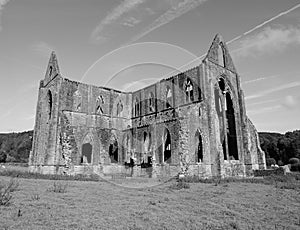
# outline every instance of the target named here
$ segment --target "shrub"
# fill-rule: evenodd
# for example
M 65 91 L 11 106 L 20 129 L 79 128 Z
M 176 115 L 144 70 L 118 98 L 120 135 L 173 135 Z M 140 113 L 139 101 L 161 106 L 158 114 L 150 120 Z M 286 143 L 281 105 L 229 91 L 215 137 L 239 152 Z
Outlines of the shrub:
M 275 165 L 276 164 L 276 160 L 273 158 L 267 158 L 266 161 L 267 166 Z
M 13 192 L 16 191 L 19 186 L 19 185 L 18 181 L 17 181 L 12 178 L 9 182 L 5 183 L 6 182 L 0 182 L 0 205 L 4 205 L 5 206 L 9 204 L 13 196 L 12 195 Z
M 290 158 L 288 162 L 288 163 L 292 165 L 295 164 L 300 163 L 300 160 L 297 158 Z
M 290 171 L 299 172 L 300 172 L 300 163 L 294 163 L 296 164 L 292 164 L 290 169 L 292 170 Z
M 174 184 L 171 185 L 170 188 L 173 189 L 179 190 L 184 188 L 185 189 L 189 189 L 190 187 L 190 185 L 186 182 L 184 180 L 180 180 Z
M 54 182 L 52 186 L 46 190 L 50 192 L 61 193 L 66 193 L 67 191 L 68 184 L 67 183 L 63 183 L 58 181 L 59 182 Z
M 280 166 L 284 166 L 284 163 L 280 160 L 278 160 L 278 165 Z

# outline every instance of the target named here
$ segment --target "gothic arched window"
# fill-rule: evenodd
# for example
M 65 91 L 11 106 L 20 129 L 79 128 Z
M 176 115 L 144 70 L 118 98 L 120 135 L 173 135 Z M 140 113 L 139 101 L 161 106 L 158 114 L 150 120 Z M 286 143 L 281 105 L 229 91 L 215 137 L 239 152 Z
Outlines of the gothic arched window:
M 169 86 L 167 86 L 166 95 L 166 107 L 167 109 L 172 107 L 172 94 L 171 90 Z
M 193 89 L 193 85 L 190 79 L 188 78 L 186 82 L 185 91 L 186 97 L 186 101 L 189 102 L 193 102 L 194 100 Z
M 104 103 L 104 100 L 101 94 L 100 97 L 99 95 L 96 101 L 96 113 L 99 114 L 103 114 L 103 109 L 102 107 Z

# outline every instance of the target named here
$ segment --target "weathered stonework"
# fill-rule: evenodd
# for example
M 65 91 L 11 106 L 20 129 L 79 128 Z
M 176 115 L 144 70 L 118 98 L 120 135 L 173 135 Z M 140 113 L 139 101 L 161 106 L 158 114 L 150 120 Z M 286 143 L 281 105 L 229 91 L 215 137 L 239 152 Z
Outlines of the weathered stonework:
M 223 177 L 232 176 L 253 176 L 253 170 L 265 168 L 265 156 L 259 145 L 259 141 L 256 129 L 246 115 L 244 96 L 241 86 L 240 80 L 226 46 L 218 34 L 214 40 L 205 58 L 200 65 L 170 78 L 166 79 L 134 92 L 121 92 L 117 90 L 89 85 L 69 80 L 60 75 L 56 55 L 52 52 L 45 77 L 40 83 L 32 150 L 29 161 L 30 171 L 35 172 L 54 174 L 91 174 L 95 173 L 100 175 L 123 174 L 127 176 L 139 176 L 152 177 L 171 176 L 182 173 L 206 177 L 219 176 Z

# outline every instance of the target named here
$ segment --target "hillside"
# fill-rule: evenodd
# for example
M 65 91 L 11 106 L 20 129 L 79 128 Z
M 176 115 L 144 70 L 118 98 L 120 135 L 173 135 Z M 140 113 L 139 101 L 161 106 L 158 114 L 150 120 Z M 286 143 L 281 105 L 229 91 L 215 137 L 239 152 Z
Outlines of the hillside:
M 28 158 L 32 145 L 33 130 L 29 131 L 28 131 L 17 133 L 0 134 L 0 163 L 3 162 L 17 162 L 24 163 L 28 162 Z
M 266 158 L 274 158 L 279 165 L 283 164 L 287 164 L 289 159 L 293 157 L 295 157 L 300 158 L 300 130 L 296 130 L 291 132 L 287 132 L 284 134 L 263 132 L 259 133 L 261 147 L 265 151 L 266 155 Z

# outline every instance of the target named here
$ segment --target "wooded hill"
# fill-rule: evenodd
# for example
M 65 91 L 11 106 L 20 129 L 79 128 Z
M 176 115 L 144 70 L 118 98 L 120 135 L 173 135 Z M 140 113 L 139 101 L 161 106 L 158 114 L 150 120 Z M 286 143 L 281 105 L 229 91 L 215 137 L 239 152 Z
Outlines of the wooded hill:
M 265 151 L 267 159 L 274 158 L 277 164 L 282 165 L 287 164 L 289 159 L 295 157 L 300 159 L 300 129 L 292 132 L 288 132 L 284 134 L 277 133 L 261 132 L 259 134 L 261 146 L 264 151 Z M 0 134 L 0 162 L 28 162 L 28 158 L 32 145 L 33 131 L 25 131 L 27 132 Z

